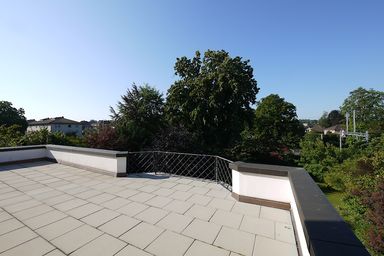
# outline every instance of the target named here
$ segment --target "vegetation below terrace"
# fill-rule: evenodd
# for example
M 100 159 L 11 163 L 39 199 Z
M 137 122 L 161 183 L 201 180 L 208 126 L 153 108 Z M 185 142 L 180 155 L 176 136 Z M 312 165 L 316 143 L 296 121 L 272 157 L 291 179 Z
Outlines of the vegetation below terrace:
M 121 98 L 116 107 L 111 109 L 112 125 L 89 129 L 82 138 L 56 133 L 51 133 L 46 130 L 25 133 L 27 124 L 23 109 L 15 109 L 10 102 L 0 101 L 0 147 L 9 146 L 41 144 L 47 143 L 133 151 L 152 150 L 215 154 L 235 160 L 263 163 L 303 166 L 319 184 L 342 215 L 373 255 L 384 255 L 384 92 L 359 88 L 351 92 L 340 108 L 324 114 L 317 122 L 325 127 L 344 123 L 346 112 L 356 110 L 357 116 L 357 130 L 362 131 L 369 131 L 371 137 L 368 143 L 363 140 L 349 136 L 343 142 L 343 150 L 338 149 L 339 135 L 326 135 L 322 137 L 317 133 L 309 132 L 304 135 L 304 128 L 297 118 L 295 106 L 274 93 L 257 102 L 256 97 L 259 90 L 248 60 L 244 60 L 240 57 L 231 57 L 226 51 L 206 51 L 203 58 L 198 51 L 193 58 L 182 57 L 177 59 L 175 65 L 175 74 L 179 77 L 171 86 L 165 98 L 156 89 L 148 85 L 138 86 L 134 84 Z M 300 147 L 301 153 L 300 158 L 292 152 Z

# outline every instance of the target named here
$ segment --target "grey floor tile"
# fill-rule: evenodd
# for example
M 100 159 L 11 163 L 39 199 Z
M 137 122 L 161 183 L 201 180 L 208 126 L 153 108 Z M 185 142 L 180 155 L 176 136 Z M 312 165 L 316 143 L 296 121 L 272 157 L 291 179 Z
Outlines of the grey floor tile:
M 93 240 L 103 234 L 102 233 L 102 232 L 98 230 L 87 225 L 83 225 L 78 228 L 71 231 L 59 237 L 52 240 L 51 242 L 58 248 L 67 254 L 71 253 L 82 246 Z
M 156 207 L 161 208 L 168 204 L 172 201 L 172 199 L 165 197 L 161 196 L 157 196 L 145 202 L 145 204 Z
M 297 244 L 296 243 L 294 232 L 292 225 L 276 222 L 275 224 L 276 236 L 276 240 L 293 244 Z
M 73 253 L 70 255 L 77 256 L 111 256 L 115 254 L 119 251 L 127 244 L 109 235 L 105 234 L 101 235 L 103 236 L 100 236 L 94 240 L 77 250 Z
M 83 205 L 76 208 L 73 208 L 66 213 L 76 218 L 77 219 L 79 219 L 89 215 L 102 209 L 102 207 L 98 205 L 92 203 L 88 203 L 88 204 Z
M 193 239 L 170 231 L 166 231 L 161 234 L 158 238 L 149 245 L 146 249 L 149 252 L 159 256 L 181 256 L 185 253 L 192 243 Z
M 243 217 L 243 215 L 231 212 L 221 210 L 217 210 L 210 220 L 210 222 L 216 223 L 217 224 L 234 228 L 239 228 L 241 222 Z
M 256 256 L 260 256 L 279 255 L 294 256 L 298 256 L 298 254 L 297 249 L 295 245 L 278 241 L 261 236 L 257 236 L 256 238 L 253 255 Z
M 113 199 L 105 202 L 100 205 L 108 209 L 115 210 L 124 206 L 132 202 L 132 201 L 129 200 L 124 198 L 118 197 L 117 197 Z
M 168 204 L 162 208 L 169 211 L 177 212 L 175 213 L 183 214 L 192 207 L 193 203 L 178 200 L 174 200 Z
M 156 225 L 169 230 L 179 233 L 183 230 L 192 222 L 192 218 L 188 216 L 182 215 L 175 213 L 171 213 L 159 221 Z
M 262 208 L 258 205 L 246 203 L 240 202 L 235 202 L 235 203 L 231 211 L 237 213 L 244 214 L 249 216 L 258 217 L 260 216 L 260 208 Z
M 21 222 L 14 218 L 11 218 L 2 222 L 0 222 L 0 235 L 2 235 L 14 230 L 18 229 L 24 226 Z
M 240 230 L 246 231 L 251 233 L 268 237 L 274 239 L 275 237 L 275 224 L 273 221 L 264 219 L 256 218 L 257 217 L 244 216 L 240 228 Z
M 1 207 L 0 209 L 0 222 L 13 218 L 12 215 L 11 215 L 5 211 L 2 211 Z
M 5 252 L 0 255 L 3 256 L 39 256 L 44 255 L 49 252 L 56 248 L 52 246 L 52 245 L 43 239 L 39 237 L 36 238 L 31 240 L 24 243 Z
M 88 198 L 87 201 L 97 204 L 100 204 L 107 201 L 111 200 L 117 196 L 106 193 L 102 193 L 104 194 L 101 194 Z
M 211 219 L 216 210 L 214 209 L 198 205 L 195 205 L 191 207 L 185 214 L 186 215 L 204 220 L 208 221 L 209 220 Z
M 216 238 L 221 228 L 221 226 L 214 223 L 203 221 L 198 219 L 194 219 L 193 222 L 181 233 L 183 234 L 190 237 L 194 238 L 209 244 L 212 244 Z
M 30 208 L 14 213 L 14 216 L 19 219 L 21 220 L 25 220 L 42 214 L 50 211 L 55 210 L 51 207 L 46 205 L 40 205 Z
M 148 253 L 131 245 L 129 245 L 123 249 L 116 254 L 115 256 L 150 256 L 152 255 Z
M 37 237 L 37 235 L 27 227 L 23 227 L 23 228 L 18 229 L 2 235 L 0 237 L 0 253 L 12 248 L 23 243 L 36 237 Z
M 129 196 L 129 200 L 130 200 L 142 203 L 147 201 L 154 197 L 155 197 L 155 195 L 144 192 L 140 192 L 140 193 L 134 195 L 130 197 Z
M 83 223 L 71 217 L 67 217 L 67 218 L 60 220 L 56 222 L 43 227 L 36 230 L 37 233 L 41 236 L 48 240 L 51 240 L 64 234 L 79 227 L 79 226 L 83 225 Z
M 235 202 L 229 200 L 218 198 L 213 198 L 208 205 L 208 207 L 219 209 L 227 211 L 230 211 L 232 208 Z
M 175 192 L 176 191 L 171 189 L 165 188 L 161 188 L 157 190 L 152 193 L 153 194 L 159 195 L 160 196 L 164 196 L 166 197 Z
M 128 198 L 139 193 L 141 193 L 137 190 L 130 189 L 126 189 L 124 190 L 118 193 L 120 194 L 117 194 L 121 197 Z
M 208 196 L 209 196 L 217 198 L 225 199 L 230 193 L 228 190 L 223 190 L 211 189 L 210 191 L 205 194 Z
M 141 203 L 135 202 L 133 202 L 120 208 L 116 210 L 116 211 L 132 217 L 143 211 L 148 208 L 150 207 L 146 205 Z
M 221 248 L 204 243 L 203 243 L 199 241 L 195 241 L 185 254 L 185 256 L 200 256 L 204 255 L 215 256 L 228 256 L 230 252 Z
M 120 236 L 124 233 L 131 229 L 135 226 L 140 223 L 140 221 L 130 217 L 123 215 L 120 216 L 116 218 L 115 218 L 99 227 L 99 229 L 103 231 L 116 237 Z
M 46 225 L 50 224 L 66 217 L 67 217 L 67 215 L 59 211 L 55 210 L 53 210 L 37 216 L 28 219 L 24 221 L 24 224 L 31 228 L 32 229 L 36 229 Z
M 157 227 L 153 225 L 142 222 L 121 236 L 120 235 L 120 239 L 129 243 L 139 248 L 144 249 L 164 231 L 162 228 Z
M 201 187 L 194 187 L 188 191 L 191 192 L 189 193 L 204 195 L 210 190 L 209 188 Z
M 202 195 L 197 195 L 195 194 L 186 201 L 190 202 L 204 206 L 208 205 L 208 204 L 212 199 L 212 197 L 210 197 Z
M 180 191 L 175 191 L 173 194 L 169 195 L 169 197 L 175 199 L 185 201 L 191 197 L 193 196 L 193 194 L 188 192 Z
M 13 213 L 30 208 L 43 204 L 39 201 L 35 200 L 31 199 L 33 200 L 28 200 L 28 201 L 15 204 L 7 206 L 4 207 L 4 209 L 11 213 Z
M 158 208 L 153 207 L 149 207 L 140 213 L 135 216 L 135 218 L 149 223 L 154 224 L 156 223 L 166 216 L 169 212 Z
M 54 250 L 44 255 L 45 256 L 67 256 L 59 250 L 57 249 Z
M 143 192 L 150 193 L 154 192 L 156 190 L 160 188 L 158 186 L 150 185 L 146 185 L 138 189 L 139 190 Z
M 280 222 L 292 225 L 291 219 L 290 211 L 284 210 L 268 207 L 262 206 L 260 212 L 260 218 L 268 219 L 274 221 Z
M 254 245 L 255 235 L 251 234 L 247 232 L 237 230 L 232 228 L 222 227 L 220 232 L 214 243 L 214 245 L 218 246 L 227 250 L 242 254 L 248 256 L 252 255 L 253 247 Z M 278 254 L 269 254 L 272 255 L 280 255 Z
M 119 216 L 119 213 L 116 212 L 108 209 L 103 209 L 99 211 L 98 211 L 87 216 L 80 220 L 92 226 L 97 227 Z

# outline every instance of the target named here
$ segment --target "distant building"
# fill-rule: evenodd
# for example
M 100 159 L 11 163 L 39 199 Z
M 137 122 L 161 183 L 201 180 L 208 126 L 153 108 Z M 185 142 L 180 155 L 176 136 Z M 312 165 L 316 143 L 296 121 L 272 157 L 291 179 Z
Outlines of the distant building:
M 324 129 L 324 135 L 328 134 L 326 133 L 339 134 L 342 130 L 342 126 L 338 124 L 339 125 L 335 125 Z
M 70 135 L 72 134 L 77 136 L 81 136 L 82 134 L 82 126 L 79 122 L 64 118 L 65 117 L 56 117 L 54 118 L 45 118 L 38 121 L 32 120 L 31 119 L 28 123 L 27 133 L 29 131 L 36 131 L 44 129 L 46 129 L 51 132 L 62 132 L 65 134 Z
M 308 127 L 306 128 L 306 132 L 322 133 L 324 132 L 324 128 L 321 126 L 317 124 L 316 124 L 312 127 Z

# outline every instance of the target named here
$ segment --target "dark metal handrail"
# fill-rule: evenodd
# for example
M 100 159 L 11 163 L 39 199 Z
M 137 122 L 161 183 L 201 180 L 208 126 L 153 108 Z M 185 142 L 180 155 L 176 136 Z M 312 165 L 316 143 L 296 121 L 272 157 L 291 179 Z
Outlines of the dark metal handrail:
M 232 179 L 231 169 L 227 165 L 233 161 L 218 156 L 212 155 L 196 154 L 160 151 L 140 151 L 138 152 L 128 152 L 127 161 L 127 173 L 139 173 L 146 172 L 161 173 L 211 180 L 216 182 L 231 191 Z

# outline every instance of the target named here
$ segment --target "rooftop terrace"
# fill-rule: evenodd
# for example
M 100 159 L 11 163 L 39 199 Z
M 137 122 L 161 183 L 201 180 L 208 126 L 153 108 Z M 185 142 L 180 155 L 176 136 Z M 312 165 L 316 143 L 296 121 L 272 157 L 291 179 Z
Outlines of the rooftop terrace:
M 233 162 L 216 156 L 161 152 L 123 152 L 49 145 L 24 147 L 0 148 L 0 255 L 104 255 L 165 255 L 225 255 L 229 256 L 242 255 L 328 255 L 369 255 L 361 243 L 337 213 L 305 170 L 298 168 Z
M 126 178 L 116 178 L 50 162 L 37 162 L 0 167 L 0 252 L 4 255 L 108 255 L 226 255 L 298 255 L 293 228 L 289 211 L 238 202 L 232 197 L 230 192 L 219 184 L 189 178 L 147 174 L 130 175 Z

